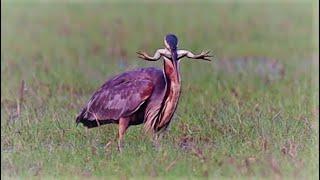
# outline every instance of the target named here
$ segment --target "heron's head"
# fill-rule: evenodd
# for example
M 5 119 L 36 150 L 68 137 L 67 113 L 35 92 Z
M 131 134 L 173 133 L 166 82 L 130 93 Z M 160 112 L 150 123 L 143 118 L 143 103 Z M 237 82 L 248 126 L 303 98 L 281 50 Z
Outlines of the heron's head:
M 168 50 L 172 51 L 176 51 L 177 49 L 178 42 L 178 38 L 173 34 L 167 34 L 164 39 L 165 46 Z

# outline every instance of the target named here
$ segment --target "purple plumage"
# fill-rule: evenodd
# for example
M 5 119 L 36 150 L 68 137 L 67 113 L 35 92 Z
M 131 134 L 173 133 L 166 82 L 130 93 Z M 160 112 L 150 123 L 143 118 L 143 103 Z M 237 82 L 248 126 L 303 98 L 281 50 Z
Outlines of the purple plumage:
M 133 115 L 137 115 L 135 117 L 141 119 L 131 119 L 130 125 L 140 124 L 143 123 L 144 119 L 145 108 L 150 104 L 148 100 L 153 96 L 157 96 L 157 98 L 162 100 L 165 90 L 165 84 L 164 75 L 161 70 L 154 68 L 143 68 L 126 72 L 112 78 L 102 85 L 93 95 L 76 119 L 76 123 L 83 123 L 85 127 L 92 128 L 103 124 L 118 123 L 120 117 L 129 117 Z

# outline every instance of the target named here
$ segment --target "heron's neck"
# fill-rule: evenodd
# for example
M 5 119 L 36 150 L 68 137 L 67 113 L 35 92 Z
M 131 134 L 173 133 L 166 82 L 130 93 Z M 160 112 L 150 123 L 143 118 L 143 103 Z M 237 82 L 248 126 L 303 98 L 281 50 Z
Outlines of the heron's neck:
M 171 84 L 179 85 L 181 84 L 180 71 L 179 73 L 180 69 L 178 61 L 175 68 L 175 66 L 171 60 L 165 57 L 164 60 L 164 72 L 167 80 L 169 80 Z
M 167 87 L 166 92 L 162 106 L 161 111 L 161 115 L 157 125 L 156 130 L 158 131 L 168 126 L 172 118 L 177 106 L 179 100 L 181 89 L 181 84 L 179 70 L 179 66 L 178 62 L 176 67 L 171 60 L 165 57 L 164 58 L 164 73 L 166 80 L 167 84 L 166 82 Z

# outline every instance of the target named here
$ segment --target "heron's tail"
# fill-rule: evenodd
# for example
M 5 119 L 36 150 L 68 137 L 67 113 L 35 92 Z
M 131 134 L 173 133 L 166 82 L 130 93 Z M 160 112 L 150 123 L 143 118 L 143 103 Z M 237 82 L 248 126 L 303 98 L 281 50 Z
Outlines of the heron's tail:
M 78 124 L 80 123 L 84 120 L 85 112 L 86 112 L 86 108 L 83 108 L 79 114 L 77 115 L 76 120 L 76 126 L 80 125 Z

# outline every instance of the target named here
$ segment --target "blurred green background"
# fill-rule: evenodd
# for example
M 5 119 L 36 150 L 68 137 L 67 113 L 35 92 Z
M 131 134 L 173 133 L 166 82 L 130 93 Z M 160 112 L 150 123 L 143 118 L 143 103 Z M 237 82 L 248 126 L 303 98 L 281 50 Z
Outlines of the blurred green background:
M 220 2 L 152 2 L 148 3 L 118 2 L 89 2 L 75 3 L 2 1 L 1 23 L 1 176 L 6 178 L 13 177 L 98 177 L 131 178 L 149 177 L 172 178 L 182 177 L 201 178 L 245 178 L 249 177 L 266 178 L 304 178 L 313 179 L 318 177 L 318 117 L 319 106 L 318 97 L 319 58 L 318 39 L 318 5 L 317 1 L 275 2 L 244 2 L 240 1 Z M 116 150 L 117 125 L 110 125 L 86 131 L 82 126 L 75 127 L 75 117 L 94 91 L 111 76 L 137 67 L 152 66 L 162 68 L 162 62 L 146 62 L 138 59 L 135 52 L 143 50 L 151 54 L 157 49 L 163 47 L 163 37 L 168 33 L 175 33 L 179 38 L 179 48 L 190 50 L 195 53 L 205 50 L 211 50 L 214 55 L 214 62 L 196 62 L 186 59 L 181 63 L 182 77 L 182 95 L 173 123 L 163 139 L 160 150 L 155 150 L 149 137 L 144 134 L 141 126 L 132 126 L 126 136 L 124 153 L 119 154 Z M 111 146 L 104 147 L 110 140 Z

